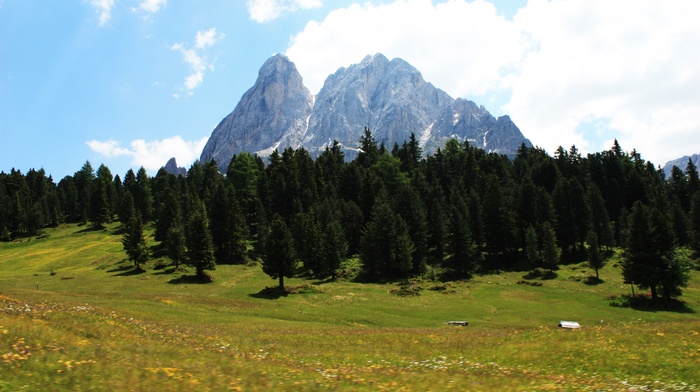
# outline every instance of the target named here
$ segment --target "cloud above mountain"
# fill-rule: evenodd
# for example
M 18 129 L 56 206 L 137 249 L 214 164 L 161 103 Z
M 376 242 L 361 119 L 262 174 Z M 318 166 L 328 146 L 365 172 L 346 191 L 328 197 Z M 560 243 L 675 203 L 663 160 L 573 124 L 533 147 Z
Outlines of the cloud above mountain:
M 700 126 L 695 113 L 700 112 L 700 60 L 700 25 L 695 20 L 700 11 L 700 2 L 683 0 L 667 3 L 650 0 L 625 0 L 613 2 L 601 0 L 530 1 L 511 18 L 507 18 L 489 2 L 458 0 L 436 3 L 426 0 L 376 4 L 369 2 L 332 10 L 322 21 L 310 21 L 302 31 L 292 37 L 286 53 L 296 64 L 313 94 L 319 91 L 325 78 L 343 65 L 357 62 L 368 54 L 380 52 L 390 57 L 400 57 L 419 68 L 426 79 L 452 95 L 470 98 L 502 114 L 509 114 L 527 137 L 550 152 L 560 145 L 567 147 L 574 143 L 583 151 L 596 151 L 610 147 L 613 138 L 617 138 L 625 149 L 640 149 L 646 158 L 662 164 L 667 159 L 700 150 Z

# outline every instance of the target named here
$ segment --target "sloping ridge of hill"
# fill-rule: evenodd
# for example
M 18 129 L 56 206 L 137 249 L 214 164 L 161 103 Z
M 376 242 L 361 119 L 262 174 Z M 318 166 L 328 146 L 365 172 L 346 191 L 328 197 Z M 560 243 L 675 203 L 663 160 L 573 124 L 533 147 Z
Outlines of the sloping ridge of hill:
M 423 79 L 419 71 L 404 60 L 397 58 L 390 60 L 381 54 L 366 57 L 359 63 L 338 70 L 328 77 L 317 96 L 313 96 L 305 86 L 296 66 L 284 55 L 278 54 L 265 61 L 254 85 L 243 96 L 232 112 L 222 120 L 212 133 L 199 158 L 204 162 L 215 159 L 224 172 L 233 155 L 245 151 L 266 157 L 275 149 L 304 148 L 315 157 L 335 140 L 340 143 L 348 159 L 355 158 L 365 126 L 369 128 L 378 143 L 383 143 L 388 148 L 408 140 L 414 133 L 425 153 L 430 154 L 452 137 L 488 151 L 513 156 L 521 145 L 533 146 L 508 116 L 494 117 L 482 106 L 461 98 L 455 99 Z

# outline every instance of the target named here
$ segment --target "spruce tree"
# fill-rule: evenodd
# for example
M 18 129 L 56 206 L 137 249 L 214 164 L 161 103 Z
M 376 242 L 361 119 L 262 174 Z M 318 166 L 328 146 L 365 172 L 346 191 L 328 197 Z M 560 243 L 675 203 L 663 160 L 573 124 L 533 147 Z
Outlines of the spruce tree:
M 186 240 L 184 230 L 180 221 L 173 221 L 166 233 L 164 241 L 168 257 L 173 261 L 175 269 L 179 268 L 180 264 L 186 260 L 187 255 Z
M 525 247 L 524 249 L 526 258 L 531 267 L 535 267 L 539 265 L 541 261 L 540 247 L 538 242 L 537 231 L 531 224 L 525 231 Z
M 280 215 L 276 214 L 273 218 L 270 228 L 270 232 L 267 236 L 265 244 L 265 256 L 263 260 L 262 267 L 263 271 L 273 279 L 278 279 L 279 283 L 278 289 L 285 292 L 284 280 L 285 276 L 289 278 L 293 277 L 297 266 L 297 262 L 293 239 L 291 232 Z
M 140 215 L 137 213 L 132 215 L 127 224 L 122 240 L 123 247 L 128 257 L 133 262 L 136 271 L 143 271 L 142 265 L 149 259 L 149 256 L 143 231 L 143 225 Z
M 542 258 L 546 266 L 550 268 L 555 268 L 561 258 L 561 250 L 557 243 L 556 232 L 548 221 L 543 224 L 542 245 Z
M 590 230 L 587 236 L 587 243 L 588 261 L 590 266 L 595 269 L 596 275 L 596 279 L 600 282 L 599 273 L 599 269 L 603 267 L 604 259 L 600 252 L 598 242 L 598 237 L 594 230 Z
M 199 280 L 204 281 L 211 281 L 211 277 L 207 276 L 204 271 L 207 270 L 214 270 L 216 265 L 214 257 L 212 240 L 208 225 L 208 221 L 206 212 L 203 202 L 199 201 L 195 198 L 195 205 L 187 224 L 186 229 L 186 238 L 188 263 L 196 268 L 196 275 Z
M 694 194 L 691 205 L 690 219 L 690 247 L 694 250 L 696 257 L 700 257 L 700 191 L 698 191 Z

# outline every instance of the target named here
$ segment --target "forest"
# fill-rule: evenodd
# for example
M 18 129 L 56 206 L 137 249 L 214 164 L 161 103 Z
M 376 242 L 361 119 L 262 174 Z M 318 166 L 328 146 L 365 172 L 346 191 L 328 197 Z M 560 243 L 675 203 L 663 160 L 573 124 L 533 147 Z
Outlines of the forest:
M 682 294 L 700 252 L 700 178 L 691 160 L 684 169 L 674 167 L 670 177 L 634 150 L 628 153 L 615 141 L 610 150 L 584 156 L 573 145 L 569 150 L 559 147 L 551 157 L 544 149 L 522 146 L 512 159 L 452 139 L 432 155 L 425 157 L 415 137 L 388 150 L 365 128 L 358 157 L 349 163 L 337 141 L 314 159 L 305 149 L 274 151 L 267 160 L 245 152 L 234 156 L 226 173 L 220 173 L 216 162 L 194 162 L 185 176 L 175 176 L 162 169 L 152 178 L 143 168 L 128 171 L 122 178 L 101 164 L 96 171 L 88 161 L 77 172 L 56 182 L 43 170 L 0 172 L 0 241 L 13 241 L 65 223 L 78 223 L 99 231 L 108 222 L 120 221 L 125 254 L 138 271 L 154 256 L 154 250 L 170 259 L 175 268 L 184 263 L 195 268 L 197 278 L 206 281 L 217 264 L 261 263 L 263 270 L 284 289 L 284 278 L 300 274 L 321 279 L 335 279 L 348 274 L 345 259 L 359 257 L 358 281 L 389 281 L 427 275 L 442 280 L 457 280 L 501 270 L 555 269 L 562 263 L 587 261 L 597 274 L 614 248 L 624 249 L 623 276 L 626 283 L 650 292 L 652 298 L 672 299 Z M 153 225 L 155 247 L 149 247 L 143 226 Z

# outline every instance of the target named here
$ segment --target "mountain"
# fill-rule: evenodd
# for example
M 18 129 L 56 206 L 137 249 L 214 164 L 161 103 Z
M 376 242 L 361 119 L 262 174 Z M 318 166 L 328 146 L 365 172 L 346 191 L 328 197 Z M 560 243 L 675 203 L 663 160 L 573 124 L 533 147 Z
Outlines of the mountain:
M 167 173 L 177 176 L 179 175 L 186 176 L 187 172 L 186 168 L 182 167 L 178 167 L 177 164 L 176 159 L 173 157 L 168 160 L 168 161 L 164 167 L 163 167 Z
M 391 60 L 380 54 L 368 56 L 359 63 L 340 69 L 328 77 L 317 97 L 312 97 L 294 65 L 285 55 L 278 54 L 267 60 L 261 69 L 255 85 L 245 93 L 235 109 L 214 130 L 201 155 L 201 161 L 216 160 L 224 172 L 232 156 L 244 150 L 266 157 L 276 148 L 280 151 L 288 147 L 307 149 L 312 156 L 316 156 L 336 140 L 341 143 L 347 157 L 352 160 L 356 155 L 364 128 L 368 126 L 376 140 L 391 149 L 394 143 L 402 144 L 414 133 L 425 153 L 430 154 L 452 137 L 492 152 L 514 156 L 521 144 L 531 145 L 507 115 L 496 119 L 482 106 L 461 98 L 456 99 L 425 81 L 419 71 L 405 61 L 398 58 Z
M 297 148 L 306 132 L 309 117 L 313 107 L 313 97 L 303 83 L 302 78 L 295 66 L 288 58 L 282 55 L 276 55 L 266 61 L 261 68 L 255 85 L 244 94 L 232 113 L 223 119 L 215 129 L 203 149 L 200 160 L 206 162 L 215 159 L 224 173 L 233 155 L 243 151 L 254 152 L 261 156 L 267 156 L 276 148 L 282 150 L 288 147 Z
M 680 169 L 684 172 L 690 159 L 697 168 L 700 164 L 700 154 L 694 154 L 691 156 L 684 156 L 680 158 L 670 161 L 665 164 L 663 168 L 665 174 L 668 179 L 674 166 L 678 167 Z

